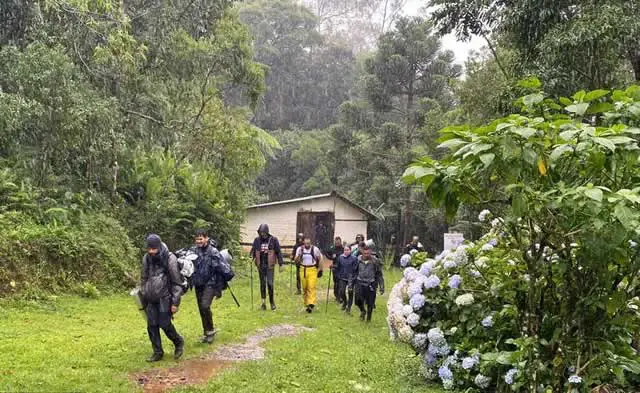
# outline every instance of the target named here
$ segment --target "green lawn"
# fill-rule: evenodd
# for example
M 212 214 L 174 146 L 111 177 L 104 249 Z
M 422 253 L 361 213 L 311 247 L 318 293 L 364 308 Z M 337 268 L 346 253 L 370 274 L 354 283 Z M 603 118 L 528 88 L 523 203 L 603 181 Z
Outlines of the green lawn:
M 314 332 L 308 332 L 292 338 L 281 338 L 266 342 L 267 355 L 265 360 L 240 363 L 225 371 L 206 386 L 190 387 L 182 390 L 189 392 L 348 392 L 356 391 L 436 393 L 440 390 L 425 386 L 419 371 L 419 362 L 407 347 L 389 342 L 385 319 L 386 297 L 378 299 L 378 308 L 370 325 L 362 324 L 357 317 L 344 316 L 331 301 L 328 314 L 324 313 L 324 301 L 320 311 L 311 315 L 302 312 L 302 302 L 289 290 L 289 275 L 288 271 L 277 276 L 276 293 L 279 309 L 275 312 L 250 311 L 249 279 L 234 280 L 234 289 L 243 307 L 238 309 L 228 294 L 214 306 L 214 321 L 221 330 L 213 347 L 197 344 L 201 328 L 193 293 L 187 294 L 174 323 L 187 340 L 185 357 L 189 359 L 222 343 L 241 341 L 241 337 L 265 326 L 281 323 L 293 323 L 315 328 Z M 151 350 L 146 334 L 145 322 L 127 295 L 118 295 L 92 300 L 66 296 L 46 304 L 0 301 L 0 392 L 134 392 L 138 388 L 129 379 L 129 373 L 151 367 L 144 362 Z M 397 272 L 387 274 L 388 288 L 400 276 Z M 177 364 L 172 360 L 165 360 L 152 367 L 165 367 Z M 164 338 L 165 350 L 170 355 L 173 346 Z M 326 289 L 327 277 L 319 280 Z

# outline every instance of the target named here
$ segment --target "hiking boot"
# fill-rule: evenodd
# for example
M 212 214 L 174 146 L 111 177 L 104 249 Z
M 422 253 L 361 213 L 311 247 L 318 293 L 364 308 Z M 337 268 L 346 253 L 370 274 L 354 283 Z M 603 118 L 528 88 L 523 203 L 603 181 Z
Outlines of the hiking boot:
M 347 308 L 347 305 L 345 304 L 343 304 L 341 308 L 342 311 L 346 312 Z
M 345 312 L 346 312 L 346 314 L 350 316 L 352 315 L 351 310 L 352 309 L 348 307 Z
M 150 362 L 157 362 L 163 359 L 163 353 L 154 353 L 145 361 Z
M 175 346 L 174 357 L 175 360 L 177 360 L 181 358 L 184 352 L 184 338 L 180 343 Z
M 210 332 L 206 332 L 200 339 L 200 343 L 207 344 L 212 344 L 215 338 L 217 332 L 214 328 L 214 330 Z
M 365 320 L 366 314 L 364 311 L 360 313 L 360 320 L 363 321 Z
M 271 305 L 271 310 L 274 311 L 278 308 L 276 306 L 273 302 Z
M 263 302 L 260 308 L 263 312 L 264 311 L 266 310 L 266 304 L 264 303 Z
M 306 312 L 310 314 L 312 313 L 312 308 L 309 306 L 306 307 Z

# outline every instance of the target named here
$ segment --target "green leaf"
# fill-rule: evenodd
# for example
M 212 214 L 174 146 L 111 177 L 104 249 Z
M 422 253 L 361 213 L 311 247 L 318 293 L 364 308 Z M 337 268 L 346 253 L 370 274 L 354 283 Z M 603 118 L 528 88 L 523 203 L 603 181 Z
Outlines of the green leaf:
M 560 103 L 566 106 L 572 105 L 573 103 L 573 101 L 568 98 L 564 97 L 560 97 L 559 100 Z
M 579 91 L 572 96 L 573 99 L 578 102 L 583 102 L 584 99 L 586 95 L 586 93 L 584 90 L 580 90 L 582 91 Z
M 532 108 L 534 105 L 539 103 L 543 101 L 544 97 L 541 93 L 533 93 L 535 94 L 530 94 L 523 97 L 523 101 L 525 105 L 529 108 Z
M 517 83 L 518 86 L 527 89 L 537 89 L 541 87 L 542 85 L 540 81 L 537 77 L 531 77 L 521 80 Z
M 634 103 L 633 105 L 629 106 L 628 110 L 634 115 L 636 116 L 640 116 L 640 103 Z
M 569 152 L 573 152 L 573 147 L 570 145 L 566 144 L 562 144 L 557 146 L 556 146 L 551 153 L 549 157 L 551 161 L 555 161 L 563 155 L 564 153 Z
M 463 144 L 467 143 L 466 141 L 456 138 L 452 139 L 450 139 L 444 142 L 437 146 L 438 149 L 443 148 L 453 149 Z
M 636 141 L 632 138 L 623 136 L 615 136 L 606 138 L 607 139 L 613 143 L 616 144 L 625 144 L 633 142 L 635 142 Z
M 634 225 L 635 220 L 635 216 L 633 210 L 623 204 L 619 203 L 614 210 L 614 215 L 623 226 L 628 229 L 632 229 Z
M 500 131 L 507 128 L 511 127 L 514 125 L 511 123 L 501 123 L 496 126 L 496 131 Z
M 605 96 L 609 94 L 609 90 L 595 90 L 589 92 L 584 96 L 583 100 L 586 102 L 590 102 L 596 100 Z
M 581 103 L 577 104 L 573 104 L 568 106 L 564 109 L 571 113 L 574 113 L 579 116 L 583 116 L 586 112 L 589 107 L 589 103 Z
M 479 157 L 483 164 L 484 164 L 485 168 L 489 166 L 493 162 L 495 158 L 495 154 L 491 153 L 487 153 L 487 154 L 480 155 L 480 157 Z
M 526 127 L 519 127 L 513 129 L 512 132 L 524 138 L 524 139 L 528 139 L 537 133 L 537 130 L 532 128 Z
M 603 193 L 601 189 L 597 188 L 586 188 L 584 192 L 587 197 L 596 201 L 601 202 L 602 202 L 603 197 Z
M 566 141 L 568 141 L 572 140 L 575 136 L 581 132 L 580 130 L 567 130 L 569 131 L 564 131 L 559 134 L 560 138 Z
M 606 112 L 611 111 L 615 109 L 614 105 L 608 102 L 597 102 L 599 103 L 595 103 L 590 106 L 586 113 L 589 114 L 594 114 Z
M 613 142 L 606 138 L 598 137 L 594 137 L 593 140 L 596 143 L 612 151 L 612 152 L 616 150 L 615 145 Z

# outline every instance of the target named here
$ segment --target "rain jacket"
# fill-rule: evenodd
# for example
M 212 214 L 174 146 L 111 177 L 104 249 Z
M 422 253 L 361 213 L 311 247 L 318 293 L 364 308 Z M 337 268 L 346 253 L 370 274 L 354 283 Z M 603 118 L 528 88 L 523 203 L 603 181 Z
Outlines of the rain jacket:
M 337 257 L 335 261 L 334 268 L 334 273 L 336 278 L 345 281 L 352 282 L 355 280 L 358 263 L 358 259 L 354 256 L 350 255 L 346 256 L 343 254 Z
M 168 250 L 167 246 L 163 243 L 157 255 L 153 257 L 147 254 L 143 257 L 141 277 L 141 291 L 144 301 L 148 303 L 157 303 L 165 299 L 170 299 L 172 305 L 179 306 L 181 297 L 183 293 L 183 280 L 179 270 L 176 256 Z
M 362 256 L 359 256 L 356 271 L 356 279 L 359 284 L 373 285 L 374 289 L 379 286 L 381 291 L 384 291 L 384 281 L 382 269 L 382 266 L 378 258 L 373 256 L 367 261 L 364 260 Z
M 219 291 L 226 289 L 228 281 L 232 279 L 234 275 L 228 264 L 224 262 L 220 253 L 217 249 L 210 244 L 204 247 L 194 247 L 193 250 L 198 256 L 194 265 L 195 270 L 191 279 L 194 287 L 203 287 L 210 286 Z

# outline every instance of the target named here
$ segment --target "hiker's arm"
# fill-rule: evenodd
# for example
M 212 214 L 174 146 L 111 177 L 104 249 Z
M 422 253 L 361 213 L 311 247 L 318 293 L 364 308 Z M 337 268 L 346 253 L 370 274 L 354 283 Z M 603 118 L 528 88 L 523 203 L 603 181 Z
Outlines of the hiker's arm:
M 183 286 L 182 277 L 179 271 L 177 262 L 177 258 L 172 254 L 169 258 L 168 267 L 170 279 L 171 291 L 171 299 L 172 305 L 176 307 L 180 305 L 180 300 L 183 293 Z
M 277 238 L 274 238 L 274 250 L 277 256 L 279 266 L 282 267 L 284 263 L 281 249 L 279 241 Z

